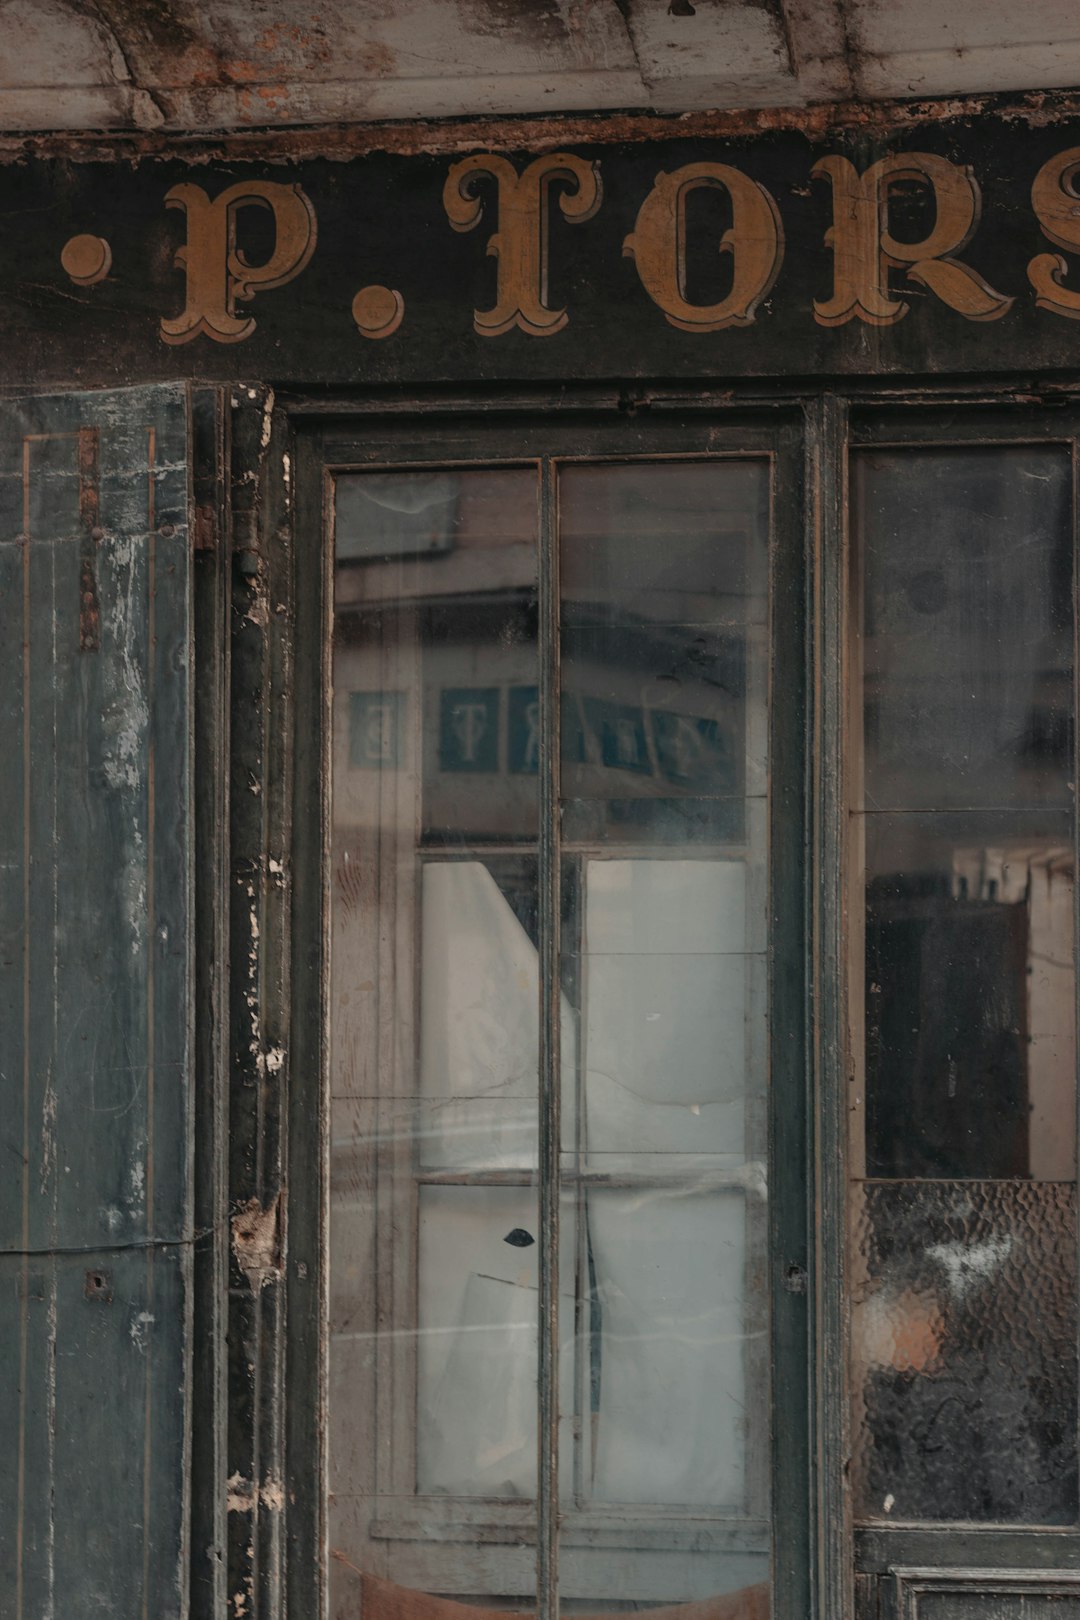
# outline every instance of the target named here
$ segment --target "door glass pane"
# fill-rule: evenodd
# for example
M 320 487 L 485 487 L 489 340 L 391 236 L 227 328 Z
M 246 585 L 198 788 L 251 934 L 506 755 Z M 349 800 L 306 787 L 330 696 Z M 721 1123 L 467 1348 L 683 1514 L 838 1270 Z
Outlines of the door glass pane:
M 768 1331 L 765 1286 L 766 1196 L 766 895 L 768 463 L 749 460 L 565 466 L 559 480 L 563 700 L 562 735 L 564 986 L 576 1039 L 563 1049 L 563 1226 L 573 1228 L 574 1361 L 573 1404 L 574 1468 L 562 1471 L 561 1592 L 570 1611 L 713 1600 L 716 1615 L 765 1615 L 768 1601 Z M 590 1534 L 612 1550 L 604 1561 L 587 1557 Z
M 335 491 L 335 549 L 331 1025 L 332 1105 L 329 1414 L 331 1616 L 388 1613 L 394 1585 L 512 1607 L 533 1602 L 537 1421 L 537 1073 L 538 1069 L 536 619 L 538 479 L 535 468 L 340 474 Z
M 747 803 L 765 792 L 764 665 L 753 656 L 763 648 L 766 620 L 768 476 L 764 462 L 746 461 L 568 468 L 560 482 L 563 715 L 562 791 L 565 838 L 604 843 L 741 845 L 746 835 Z
M 865 764 L 851 819 L 851 862 L 864 896 L 853 953 L 865 970 L 852 1034 L 855 1064 L 851 1273 L 856 1505 L 861 1517 L 1071 1524 L 1077 1519 L 1076 1055 L 1072 469 L 1065 446 L 867 451 L 855 458 L 853 493 L 862 707 L 854 748 Z
M 753 460 L 581 465 L 560 470 L 557 518 L 561 580 L 562 1110 L 557 1411 L 560 1599 L 569 1614 L 710 1600 L 709 1620 L 765 1620 L 769 1588 L 766 1017 L 769 462 Z M 339 474 L 336 482 L 331 1030 L 334 1140 L 331 1170 L 330 1523 L 333 1615 L 388 1619 L 405 1602 L 417 1620 L 439 1620 L 432 1595 L 513 1611 L 535 1604 L 539 1232 L 538 1223 L 539 872 L 538 475 L 528 468 Z

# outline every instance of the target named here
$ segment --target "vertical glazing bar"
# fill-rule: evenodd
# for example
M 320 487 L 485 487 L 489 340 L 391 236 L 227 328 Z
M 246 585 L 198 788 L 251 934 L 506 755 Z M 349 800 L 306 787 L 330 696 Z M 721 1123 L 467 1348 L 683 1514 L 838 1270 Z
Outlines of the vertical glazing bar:
M 576 1182 L 574 1197 L 575 1269 L 574 1300 L 574 1414 L 573 1501 L 578 1509 L 585 1505 L 587 1480 L 591 1478 L 593 1441 L 591 1401 L 592 1379 L 592 1339 L 593 1301 L 590 1274 L 585 1172 L 587 1167 L 585 1133 L 585 1090 L 582 1060 L 584 1044 L 577 1041 L 573 1081 L 574 1117 L 573 1165 Z M 584 863 L 579 863 L 576 879 L 575 925 L 578 939 L 582 938 L 583 917 L 576 915 L 578 907 L 584 908 Z M 580 965 L 573 1004 L 581 1006 Z
M 558 1620 L 557 1542 L 558 1538 L 559 1240 L 560 1057 L 560 862 L 559 590 L 556 476 L 553 464 L 545 458 L 541 473 L 539 563 L 539 710 L 540 734 L 539 950 L 540 964 L 539 1097 L 539 1210 L 540 1218 L 539 1293 L 537 1555 L 538 1620 Z
M 1072 781 L 1079 781 L 1080 763 L 1080 445 L 1074 431 L 1071 445 L 1072 619 L 1071 635 L 1073 724 L 1072 729 Z M 1080 1038 L 1080 816 L 1074 806 L 1072 832 L 1074 883 L 1073 895 L 1074 1027 Z M 1080 1085 L 1076 1086 L 1075 1100 L 1077 1141 L 1080 1145 Z M 1078 1402 L 1076 1437 L 1077 1450 L 1080 1455 L 1080 1402 Z M 1080 1176 L 1080 1157 L 1076 1168 Z
M 845 1300 L 846 1296 L 847 1034 L 845 897 L 847 712 L 844 704 L 849 662 L 847 600 L 847 413 L 844 401 L 826 393 L 808 416 L 809 543 L 814 585 L 813 665 L 810 678 L 815 700 L 811 745 L 816 891 L 813 897 L 810 1002 L 814 1010 L 813 1057 L 815 1075 L 816 1165 L 815 1206 L 810 1227 L 820 1235 L 811 1279 L 817 1341 L 816 1462 L 818 1485 L 815 1613 L 853 1613 L 851 1527 L 846 1465 L 850 1452 L 847 1409 Z

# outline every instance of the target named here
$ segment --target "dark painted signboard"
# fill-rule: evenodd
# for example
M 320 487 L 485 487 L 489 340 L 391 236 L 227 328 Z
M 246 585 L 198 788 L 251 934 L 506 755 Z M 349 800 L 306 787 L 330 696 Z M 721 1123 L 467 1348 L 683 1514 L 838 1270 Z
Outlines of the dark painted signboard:
M 0 175 L 5 227 L 0 244 L 0 330 L 7 380 L 101 381 L 189 375 L 331 385 L 592 378 L 693 378 L 1072 369 L 1080 358 L 1080 125 L 970 116 L 869 133 L 841 130 L 812 139 L 789 129 L 736 140 L 674 138 L 631 144 L 570 143 L 543 151 L 402 156 L 376 152 L 343 161 L 290 159 L 284 143 L 271 160 L 197 163 L 157 157 L 129 163 L 35 159 L 6 166 Z

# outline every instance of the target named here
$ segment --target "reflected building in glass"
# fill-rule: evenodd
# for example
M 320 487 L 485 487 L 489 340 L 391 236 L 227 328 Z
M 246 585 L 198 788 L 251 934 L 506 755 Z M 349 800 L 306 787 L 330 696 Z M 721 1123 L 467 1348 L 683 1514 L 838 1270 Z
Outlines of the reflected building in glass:
M 766 1614 L 770 1560 L 767 1191 L 768 460 L 557 465 L 548 539 L 561 583 L 558 665 L 558 986 L 561 1128 L 557 1154 L 559 1347 L 556 1412 L 547 1439 L 558 1451 L 560 1592 L 567 1612 L 703 1603 L 714 1620 Z M 363 1577 L 374 1614 L 423 1593 L 510 1610 L 535 1605 L 538 1406 L 539 1192 L 542 774 L 538 573 L 542 510 L 540 469 L 526 466 L 337 475 L 333 774 L 330 1542 Z
M 854 1036 L 857 1083 L 852 1235 L 856 1498 L 860 1518 L 1063 1525 L 1077 1516 L 1076 980 L 1074 942 L 1074 585 L 1072 569 L 1072 467 L 1067 447 L 862 451 L 855 462 L 854 503 L 863 705 L 853 716 L 863 760 L 861 794 L 851 814 L 851 867 L 862 879 L 864 985 Z

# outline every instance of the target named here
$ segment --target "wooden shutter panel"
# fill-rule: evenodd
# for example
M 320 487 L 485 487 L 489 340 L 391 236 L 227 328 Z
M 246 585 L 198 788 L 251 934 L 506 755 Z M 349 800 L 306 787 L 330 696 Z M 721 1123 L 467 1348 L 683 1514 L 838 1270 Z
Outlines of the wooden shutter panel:
M 18 1620 L 67 1615 L 166 1619 L 186 1613 L 187 1429 L 191 1255 L 190 762 L 191 667 L 186 395 L 178 385 L 0 402 L 0 1447 L 0 1613 Z

